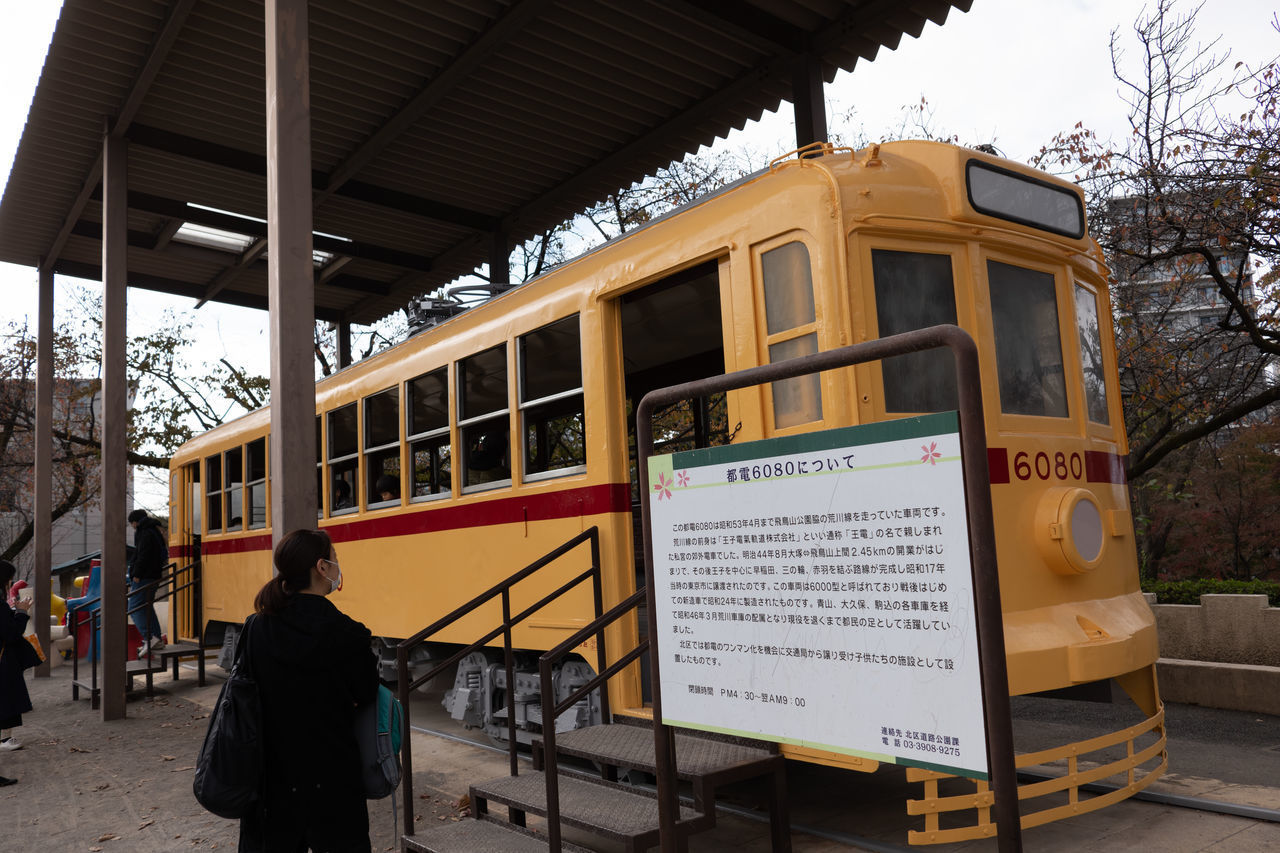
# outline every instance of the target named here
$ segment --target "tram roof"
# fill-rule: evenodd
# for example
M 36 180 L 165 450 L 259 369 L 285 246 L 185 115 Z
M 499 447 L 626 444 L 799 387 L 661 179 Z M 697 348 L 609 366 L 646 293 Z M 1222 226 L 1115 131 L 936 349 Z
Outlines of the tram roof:
M 581 0 L 310 0 L 312 155 L 317 262 L 316 315 L 321 319 L 369 323 L 403 307 L 412 297 L 451 282 L 487 260 L 493 231 L 521 241 L 780 105 L 791 93 L 794 60 L 808 50 L 819 59 L 825 81 L 947 17 L 952 7 L 967 11 L 973 0 L 640 0 L 608 4 Z M 30 266 L 53 256 L 55 273 L 100 278 L 101 236 L 100 172 L 104 117 L 129 140 L 129 285 L 201 299 L 267 308 L 267 263 L 252 255 L 266 236 L 264 22 L 262 0 L 65 0 L 0 207 L 0 260 Z

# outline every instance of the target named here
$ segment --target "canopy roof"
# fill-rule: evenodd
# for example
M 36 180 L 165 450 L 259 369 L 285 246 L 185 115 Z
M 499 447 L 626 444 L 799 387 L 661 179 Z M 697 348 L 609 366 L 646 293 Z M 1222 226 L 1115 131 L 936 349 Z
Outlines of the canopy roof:
M 810 56 L 826 80 L 946 17 L 953 7 L 968 11 L 968 0 L 310 0 L 312 145 L 317 318 L 368 324 L 487 262 L 496 232 L 510 245 L 547 230 L 567 217 L 790 99 L 797 62 Z M 101 263 L 100 155 L 105 128 L 129 139 L 129 285 L 256 308 L 267 308 L 264 29 L 262 0 L 65 0 L 0 208 L 0 260 L 31 266 L 51 257 L 54 272 L 97 279 Z

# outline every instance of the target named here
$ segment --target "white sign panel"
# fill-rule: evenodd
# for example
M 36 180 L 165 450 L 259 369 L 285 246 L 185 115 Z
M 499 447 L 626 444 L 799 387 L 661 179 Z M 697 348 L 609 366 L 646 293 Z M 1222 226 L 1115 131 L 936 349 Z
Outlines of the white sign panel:
M 957 415 L 944 414 L 653 457 L 650 461 L 650 499 L 663 717 L 666 724 L 746 736 L 985 778 L 988 770 Z

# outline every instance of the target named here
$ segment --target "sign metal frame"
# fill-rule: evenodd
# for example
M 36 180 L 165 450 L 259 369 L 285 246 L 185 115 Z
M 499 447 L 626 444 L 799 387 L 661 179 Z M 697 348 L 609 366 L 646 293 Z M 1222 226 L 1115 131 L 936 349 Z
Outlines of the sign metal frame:
M 954 356 L 959 404 L 960 437 L 982 689 L 990 777 L 995 799 L 994 812 L 1000 853 L 1020 853 L 1022 846 L 1006 659 L 987 454 L 985 421 L 977 346 L 970 335 L 955 325 L 941 325 L 719 376 L 655 390 L 645 395 L 637 408 L 637 446 L 640 483 L 649 483 L 649 459 L 654 454 L 653 413 L 659 408 L 678 401 L 879 360 L 896 355 L 947 347 Z M 651 669 L 652 697 L 662 848 L 665 852 L 678 848 L 674 740 L 669 726 L 662 724 L 661 663 L 655 594 L 650 490 L 641 503 Z

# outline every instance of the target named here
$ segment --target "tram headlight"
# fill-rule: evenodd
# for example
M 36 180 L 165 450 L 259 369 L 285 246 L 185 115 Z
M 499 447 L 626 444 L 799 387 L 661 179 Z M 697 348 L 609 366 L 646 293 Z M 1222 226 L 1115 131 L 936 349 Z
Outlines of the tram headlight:
M 1057 573 L 1068 575 L 1086 574 L 1098 567 L 1103 557 L 1105 542 L 1103 514 L 1093 494 L 1082 488 L 1057 487 L 1048 490 L 1041 498 L 1036 515 L 1036 539 L 1040 550 L 1050 568 Z

